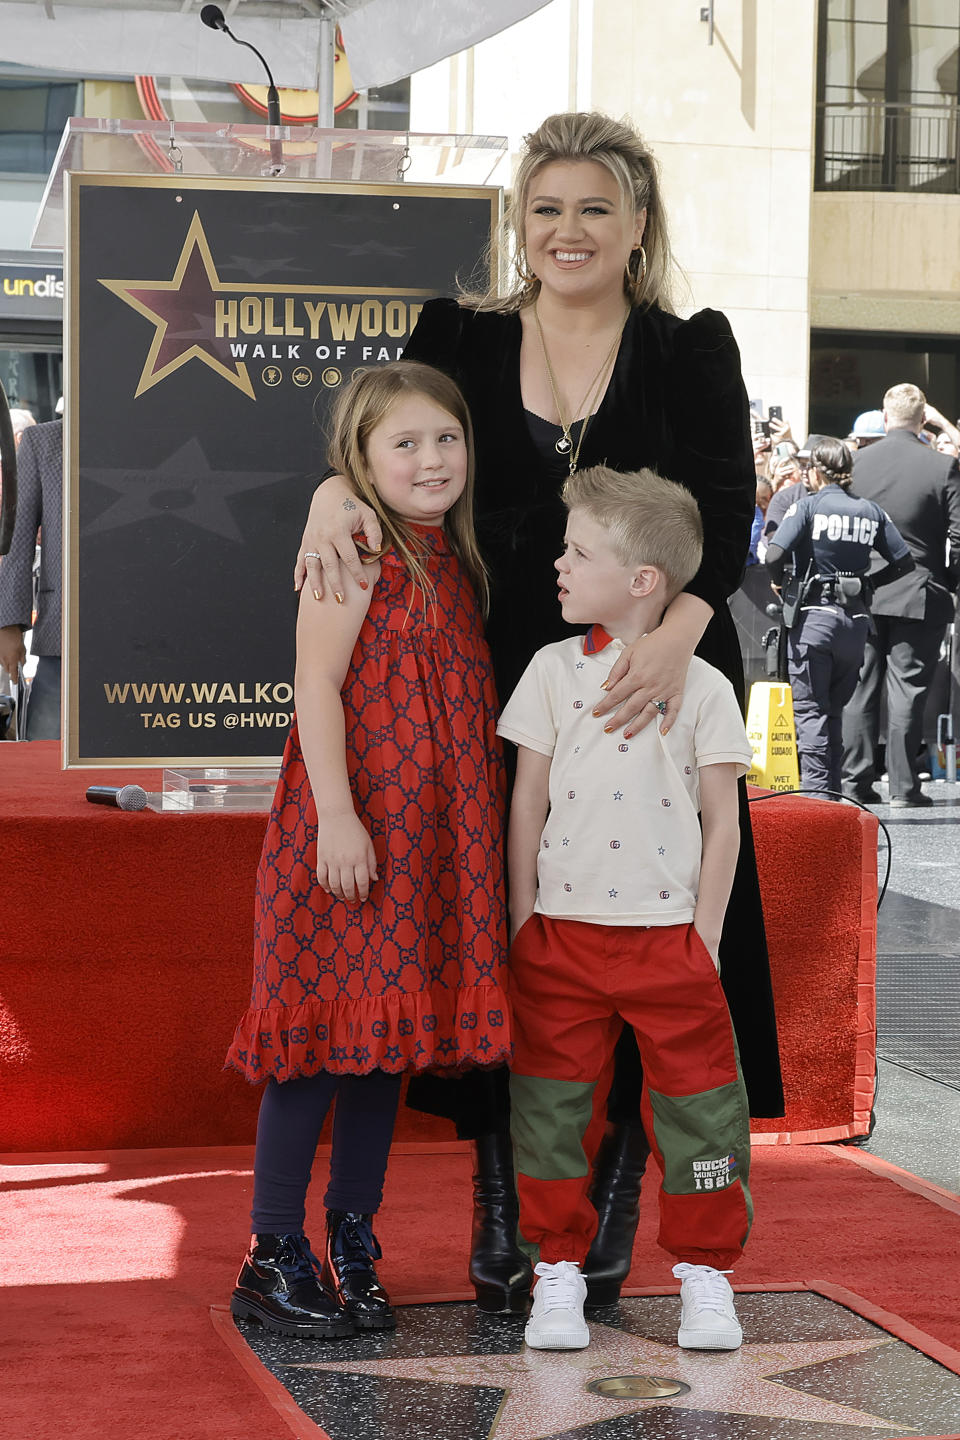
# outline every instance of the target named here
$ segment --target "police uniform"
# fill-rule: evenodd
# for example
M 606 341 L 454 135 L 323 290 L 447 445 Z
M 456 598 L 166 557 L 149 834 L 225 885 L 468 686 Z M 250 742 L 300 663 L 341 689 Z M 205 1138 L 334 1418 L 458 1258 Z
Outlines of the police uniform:
M 788 634 L 788 657 L 803 788 L 814 792 L 841 791 L 842 710 L 855 691 L 871 621 L 863 584 L 875 549 L 889 564 L 871 577 L 871 585 L 887 583 L 913 567 L 908 547 L 885 511 L 876 503 L 848 493 L 839 483 L 828 483 L 815 493 L 805 495 L 787 513 L 767 551 L 766 565 L 779 584 L 787 555 L 793 555 L 794 579 L 786 593 L 787 599 L 799 589 L 799 612 Z

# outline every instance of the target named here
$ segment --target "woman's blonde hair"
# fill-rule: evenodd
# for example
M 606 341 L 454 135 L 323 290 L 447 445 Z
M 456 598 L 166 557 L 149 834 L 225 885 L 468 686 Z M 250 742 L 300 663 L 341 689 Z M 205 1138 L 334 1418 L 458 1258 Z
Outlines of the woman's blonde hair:
M 525 149 L 517 171 L 510 200 L 499 237 L 503 253 L 513 252 L 514 281 L 505 296 L 493 290 L 483 295 L 463 293 L 462 301 L 477 308 L 510 313 L 521 309 L 538 298 L 540 283 L 527 264 L 525 245 L 525 217 L 532 181 L 541 168 L 555 162 L 593 161 L 605 167 L 616 180 L 625 205 L 634 213 L 647 209 L 643 241 L 645 264 L 639 248 L 631 252 L 624 277 L 624 292 L 632 305 L 653 306 L 672 312 L 674 268 L 662 198 L 658 163 L 642 138 L 628 123 L 616 121 L 598 112 L 566 112 L 549 116 L 535 131 L 525 137 Z
M 695 498 L 689 490 L 646 467 L 636 472 L 618 472 L 602 464 L 575 472 L 563 485 L 562 498 L 568 510 L 581 509 L 608 533 L 609 543 L 620 565 L 626 566 L 645 564 L 656 567 L 664 576 L 667 604 L 691 581 L 701 567 L 703 548 L 703 521 Z
M 367 460 L 367 443 L 372 432 L 384 419 L 403 396 L 423 396 L 450 415 L 462 427 L 467 451 L 467 480 L 463 491 L 444 517 L 444 529 L 452 549 L 469 574 L 485 614 L 490 600 L 487 570 L 480 553 L 473 524 L 474 454 L 471 415 L 460 389 L 452 379 L 432 367 L 415 361 L 391 362 L 358 375 L 337 395 L 330 422 L 329 465 L 348 479 L 360 498 L 377 513 L 385 537 L 382 549 L 395 548 L 427 605 L 436 599 L 426 566 L 429 550 L 412 524 L 387 507 L 375 488 Z

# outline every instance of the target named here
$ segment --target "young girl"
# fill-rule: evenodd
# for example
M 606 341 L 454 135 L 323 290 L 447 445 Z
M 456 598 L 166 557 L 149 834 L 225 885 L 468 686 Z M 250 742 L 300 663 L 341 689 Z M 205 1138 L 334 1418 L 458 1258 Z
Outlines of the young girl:
M 472 527 L 473 471 L 469 411 L 454 382 L 426 365 L 406 361 L 363 373 L 341 395 L 334 414 L 330 460 L 381 518 L 384 546 L 367 564 L 367 586 L 301 600 L 297 630 L 296 709 L 258 870 L 253 992 L 226 1061 L 253 1082 L 266 1081 L 258 1124 L 252 1217 L 254 1234 L 231 1301 L 232 1312 L 285 1334 L 330 1337 L 396 1324 L 373 1264 L 381 1255 L 373 1233 L 404 1071 L 503 1063 L 511 1049 L 503 983 L 506 942 L 502 878 L 503 772 L 496 732 L 496 698 L 478 605 L 488 588 Z M 305 1199 L 319 1131 L 336 1095 L 323 1264 L 304 1235 Z

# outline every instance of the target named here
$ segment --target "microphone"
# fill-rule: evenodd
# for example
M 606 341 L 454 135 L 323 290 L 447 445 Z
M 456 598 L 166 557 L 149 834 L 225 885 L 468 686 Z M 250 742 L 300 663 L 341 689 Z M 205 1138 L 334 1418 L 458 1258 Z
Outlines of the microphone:
M 202 7 L 200 14 L 201 22 L 209 28 L 221 31 L 229 36 L 234 42 L 251 49 L 261 62 L 268 78 L 267 102 L 268 118 L 268 126 L 279 127 L 281 123 L 279 97 L 270 69 L 261 53 L 251 44 L 236 37 L 228 26 L 222 9 L 216 4 L 207 4 Z
M 88 787 L 86 791 L 86 800 L 92 803 L 110 806 L 127 811 L 142 811 L 147 805 L 147 792 L 137 784 L 128 784 L 121 787 L 103 786 L 96 785 Z M 206 8 L 216 9 L 212 5 Z

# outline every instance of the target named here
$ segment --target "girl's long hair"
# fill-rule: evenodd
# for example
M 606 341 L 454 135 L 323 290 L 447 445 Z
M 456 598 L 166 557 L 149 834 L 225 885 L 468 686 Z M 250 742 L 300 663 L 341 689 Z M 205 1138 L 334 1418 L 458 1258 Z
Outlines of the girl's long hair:
M 377 513 L 384 534 L 384 550 L 393 545 L 427 605 L 436 599 L 425 562 L 430 552 L 415 528 L 384 503 L 373 483 L 366 457 L 368 437 L 403 396 L 423 396 L 450 415 L 463 429 L 467 452 L 467 476 L 465 488 L 444 517 L 444 529 L 451 547 L 470 577 L 485 615 L 489 604 L 488 574 L 477 543 L 473 520 L 474 484 L 474 453 L 471 417 L 465 400 L 457 384 L 444 373 L 417 361 L 392 362 L 361 373 L 339 393 L 332 411 L 328 463 L 349 480 L 361 498 Z
M 512 194 L 493 255 L 512 255 L 512 274 L 506 294 L 500 294 L 496 282 L 486 293 L 462 292 L 461 303 L 471 308 L 513 313 L 536 301 L 541 284 L 528 267 L 525 246 L 525 218 L 532 183 L 539 170 L 554 162 L 594 161 L 607 169 L 616 181 L 624 202 L 634 213 L 646 208 L 647 214 L 643 242 L 646 259 L 645 268 L 639 249 L 631 252 L 624 277 L 624 293 L 632 305 L 673 311 L 673 288 L 676 268 L 670 246 L 657 162 L 643 138 L 629 125 L 596 112 L 565 112 L 549 116 L 536 130 L 525 137 L 525 147 L 513 184 Z

